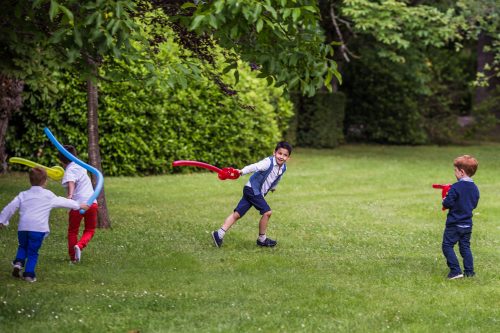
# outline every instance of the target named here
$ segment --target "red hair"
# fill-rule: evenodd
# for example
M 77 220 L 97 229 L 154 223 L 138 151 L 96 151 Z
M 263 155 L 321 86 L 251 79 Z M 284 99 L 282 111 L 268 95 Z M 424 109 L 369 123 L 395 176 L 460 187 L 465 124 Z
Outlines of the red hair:
M 476 172 L 478 167 L 478 163 L 476 159 L 473 157 L 469 155 L 464 155 L 456 158 L 453 163 L 454 167 L 464 171 L 469 177 L 472 177 Z

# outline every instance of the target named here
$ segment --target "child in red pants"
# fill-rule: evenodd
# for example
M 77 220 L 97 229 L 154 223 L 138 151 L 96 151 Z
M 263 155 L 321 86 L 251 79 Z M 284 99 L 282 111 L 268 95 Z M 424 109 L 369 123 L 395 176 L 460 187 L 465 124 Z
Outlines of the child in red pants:
M 94 201 L 89 208 L 84 214 L 80 214 L 79 210 L 72 210 L 69 212 L 68 239 L 68 249 L 70 260 L 74 263 L 80 262 L 82 250 L 86 247 L 94 235 L 97 223 L 97 214 L 98 208 L 97 201 Z M 61 184 L 67 188 L 67 198 L 80 202 L 86 202 L 92 195 L 94 191 L 91 181 L 86 169 L 71 161 L 60 152 L 58 157 L 65 170 L 64 176 Z M 76 149 L 70 145 L 64 145 L 64 148 L 73 155 L 77 156 Z M 84 220 L 84 229 L 80 239 L 78 239 L 80 225 L 83 218 Z

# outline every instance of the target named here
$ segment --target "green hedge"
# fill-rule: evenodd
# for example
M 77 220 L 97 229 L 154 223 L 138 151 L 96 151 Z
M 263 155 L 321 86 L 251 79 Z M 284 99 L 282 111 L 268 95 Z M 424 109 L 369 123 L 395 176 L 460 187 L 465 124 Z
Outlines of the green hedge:
M 214 83 L 207 79 L 189 82 L 187 89 L 173 89 L 162 86 L 142 86 L 133 82 L 99 83 L 99 134 L 103 170 L 106 175 L 146 175 L 172 172 L 171 162 L 178 159 L 197 160 L 223 167 L 228 166 L 241 167 L 271 154 L 276 142 L 282 139 L 282 134 L 293 112 L 292 104 L 283 98 L 281 90 L 267 85 L 265 80 L 255 78 L 253 73 L 243 67 L 240 70 L 240 81 L 236 87 L 239 92 L 237 97 L 226 96 Z M 57 152 L 44 135 L 43 128 L 47 125 L 62 144 L 74 144 L 83 160 L 87 160 L 86 88 L 72 75 L 60 75 L 59 95 L 52 100 L 44 102 L 36 101 L 14 115 L 9 128 L 7 139 L 7 151 L 9 155 L 27 158 L 45 165 L 57 165 Z M 176 168 L 178 172 L 187 172 L 188 168 Z

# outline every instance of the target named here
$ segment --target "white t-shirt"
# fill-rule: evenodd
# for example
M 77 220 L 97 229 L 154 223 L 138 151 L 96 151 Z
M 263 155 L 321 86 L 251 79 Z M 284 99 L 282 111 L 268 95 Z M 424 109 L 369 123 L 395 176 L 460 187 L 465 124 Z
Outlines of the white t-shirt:
M 90 178 L 87 173 L 87 170 L 77 164 L 71 161 L 66 168 L 64 174 L 63 178 L 61 182 L 64 187 L 68 187 L 67 183 L 71 181 L 75 183 L 75 187 L 72 199 L 79 202 L 85 203 L 93 195 L 94 191 Z M 98 201 L 94 200 L 94 204 Z
M 18 230 L 21 231 L 49 232 L 49 218 L 51 209 L 56 208 L 61 208 L 80 209 L 79 203 L 73 200 L 57 196 L 51 191 L 39 186 L 32 186 L 29 190 L 21 192 L 4 208 L 0 214 L 0 223 L 8 226 L 10 218 L 19 208 L 19 216 L 20 214 Z

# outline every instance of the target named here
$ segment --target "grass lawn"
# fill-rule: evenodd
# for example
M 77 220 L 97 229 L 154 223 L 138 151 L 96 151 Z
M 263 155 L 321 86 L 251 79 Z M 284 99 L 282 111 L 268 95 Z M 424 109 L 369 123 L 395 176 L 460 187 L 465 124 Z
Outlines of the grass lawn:
M 500 144 L 478 146 L 447 147 L 344 146 L 335 150 L 296 150 L 288 163 L 288 171 L 276 191 L 267 197 L 273 212 L 268 231 L 270 237 L 279 241 L 275 249 L 256 248 L 258 213 L 252 210 L 227 233 L 222 248 L 213 247 L 210 232 L 218 228 L 240 199 L 242 188 L 248 177 L 234 181 L 219 181 L 214 173 L 202 173 L 139 178 L 106 178 L 105 187 L 113 229 L 98 230 L 78 265 L 70 265 L 66 253 L 66 212 L 62 209 L 52 211 L 51 233 L 41 248 L 36 283 L 31 284 L 11 277 L 11 263 L 17 248 L 17 214 L 8 229 L 0 230 L 0 332 L 373 332 L 500 332 Z M 481 192 L 479 207 L 475 210 L 472 246 L 477 274 L 475 278 L 447 281 L 447 264 L 440 250 L 446 212 L 440 210 L 440 191 L 432 188 L 431 183 L 449 183 L 454 181 L 452 160 L 463 153 L 473 154 L 480 162 L 475 180 Z M 27 172 L 0 176 L 0 206 L 4 207 L 18 192 L 28 188 Z M 49 188 L 60 195 L 65 195 L 60 184 L 50 181 Z

